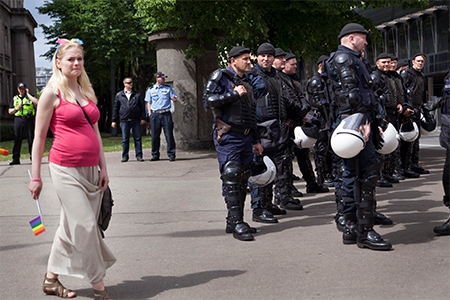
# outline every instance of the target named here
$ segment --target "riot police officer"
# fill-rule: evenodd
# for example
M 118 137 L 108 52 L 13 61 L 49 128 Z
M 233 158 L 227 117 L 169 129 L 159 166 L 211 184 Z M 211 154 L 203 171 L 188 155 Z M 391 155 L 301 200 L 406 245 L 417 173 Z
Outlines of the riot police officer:
M 31 158 L 32 145 L 34 137 L 34 119 L 36 111 L 35 105 L 38 105 L 38 99 L 30 94 L 26 84 L 21 82 L 17 85 L 18 94 L 14 96 L 9 107 L 8 113 L 15 116 L 14 121 L 14 130 L 15 136 L 12 157 L 12 161 L 8 164 L 13 165 L 20 164 L 20 156 L 22 141 L 22 137 L 24 130 L 26 133 L 30 157 Z
M 380 165 L 375 151 L 376 147 L 380 147 L 380 135 L 377 122 L 377 101 L 370 85 L 370 74 L 361 59 L 361 54 L 367 44 L 366 40 L 368 32 L 362 25 L 355 23 L 349 23 L 343 27 L 339 35 L 340 43 L 336 52 L 332 53 L 327 61 L 327 75 L 333 83 L 334 100 L 338 108 L 338 119 L 336 123 L 346 125 L 345 119 L 356 116 L 363 116 L 356 130 L 365 140 L 365 145 L 356 156 L 343 158 L 343 169 L 341 193 L 343 202 L 343 212 L 345 220 L 345 229 L 343 235 L 343 244 L 356 244 L 361 248 L 365 247 L 375 250 L 388 250 L 393 247 L 389 242 L 384 240 L 373 228 L 374 224 L 374 214 L 375 188 L 380 176 Z M 347 136 L 345 134 L 335 134 L 339 127 L 339 125 L 332 134 L 338 138 Z M 346 147 L 341 142 L 340 146 Z
M 435 100 L 431 105 L 425 104 L 426 108 L 431 111 L 440 107 L 441 111 L 441 130 L 439 138 L 440 145 L 446 149 L 446 154 L 444 166 L 443 170 L 442 181 L 444 192 L 443 201 L 444 205 L 450 208 L 450 72 L 448 70 L 444 80 L 444 86 L 442 94 L 442 98 L 435 98 L 436 102 Z M 450 218 L 441 225 L 434 227 L 434 232 L 438 235 L 450 235 Z
M 317 73 L 312 76 L 308 81 L 306 87 L 308 104 L 309 103 L 314 116 L 319 122 L 319 127 L 321 132 L 321 136 L 314 145 L 314 157 L 316 166 L 316 170 L 318 179 L 318 183 L 327 186 L 333 186 L 333 155 L 329 145 L 329 140 L 332 118 L 330 100 L 326 88 L 326 84 L 321 76 L 323 63 L 330 57 L 322 54 L 317 61 Z
M 264 149 L 264 153 L 275 162 L 277 169 L 277 176 L 275 179 L 275 192 L 281 194 L 281 207 L 286 209 L 295 210 L 302 210 L 303 208 L 299 200 L 295 199 L 291 196 L 292 182 L 289 177 L 293 174 L 290 170 L 291 163 L 289 149 L 289 135 L 288 128 L 286 124 L 287 117 L 286 108 L 301 110 L 301 106 L 291 101 L 283 92 L 281 82 L 273 65 L 275 58 L 275 47 L 269 43 L 262 43 L 257 50 L 257 63 L 250 73 L 250 77 L 253 89 L 256 106 L 256 116 L 262 145 Z M 281 210 L 277 205 L 273 204 L 273 186 L 257 187 L 250 185 L 250 191 L 252 200 L 253 218 L 254 221 L 266 223 L 276 223 L 279 221 L 273 214 L 285 214 L 286 210 Z
M 253 91 L 246 73 L 251 69 L 250 50 L 242 46 L 238 46 L 231 49 L 228 56 L 229 66 L 225 69 L 218 69 L 212 73 L 207 83 L 203 97 L 205 107 L 213 111 L 215 123 L 213 133 L 215 148 L 218 154 L 219 170 L 221 174 L 222 186 L 222 192 L 224 196 L 228 211 L 226 226 L 226 233 L 232 233 L 235 238 L 242 241 L 250 241 L 254 239 L 253 234 L 257 230 L 244 222 L 243 216 L 249 173 L 249 166 L 253 158 L 253 154 L 261 154 L 263 151 L 256 128 L 255 105 L 253 98 Z
M 426 76 L 422 72 L 426 59 L 426 55 L 419 53 L 414 55 L 411 61 L 413 66 L 404 70 L 400 73 L 403 79 L 407 93 L 408 104 L 414 109 L 414 113 L 412 117 L 413 120 L 420 129 L 420 113 L 423 105 L 427 103 L 428 81 Z M 402 141 L 401 146 L 401 151 L 405 164 L 404 169 L 413 171 L 418 174 L 429 174 L 430 172 L 419 165 L 419 146 L 420 132 L 418 137 L 410 146 L 408 142 Z
M 301 109 L 297 111 L 290 109 L 287 110 L 288 124 L 290 131 L 290 135 L 291 139 L 294 139 L 294 127 L 304 125 L 306 119 L 308 121 L 308 125 L 318 128 L 317 123 L 321 122 L 314 117 L 306 118 L 311 108 L 311 106 L 306 99 L 301 89 L 301 85 L 296 74 L 297 64 L 297 60 L 295 55 L 291 53 L 286 55 L 286 61 L 284 69 L 279 74 L 280 79 L 282 80 L 284 89 L 287 91 L 289 98 L 298 103 Z M 311 161 L 310 154 L 310 149 L 306 147 L 305 148 L 293 147 L 294 154 L 301 172 L 306 183 L 306 193 L 324 193 L 329 192 L 329 189 L 318 184 Z M 314 122 L 310 121 L 314 119 L 316 120 Z M 276 197 L 280 197 L 279 193 Z

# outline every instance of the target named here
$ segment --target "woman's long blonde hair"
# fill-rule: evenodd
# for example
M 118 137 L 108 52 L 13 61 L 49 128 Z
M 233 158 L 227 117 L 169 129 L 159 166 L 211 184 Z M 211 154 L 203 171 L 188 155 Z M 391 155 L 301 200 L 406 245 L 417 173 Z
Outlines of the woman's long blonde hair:
M 62 73 L 60 69 L 57 67 L 56 60 L 63 58 L 68 49 L 75 47 L 82 50 L 84 57 L 84 51 L 80 40 L 73 39 L 69 41 L 64 39 L 65 42 L 60 44 L 55 53 L 52 60 L 52 69 L 53 73 L 49 81 L 48 85 L 52 87 L 55 93 L 61 92 L 64 96 L 66 100 L 72 103 L 77 104 L 75 93 L 69 87 L 67 79 Z M 77 79 L 78 85 L 79 83 L 81 93 L 88 99 L 92 101 L 97 104 L 98 101 L 87 74 L 83 66 L 81 75 Z

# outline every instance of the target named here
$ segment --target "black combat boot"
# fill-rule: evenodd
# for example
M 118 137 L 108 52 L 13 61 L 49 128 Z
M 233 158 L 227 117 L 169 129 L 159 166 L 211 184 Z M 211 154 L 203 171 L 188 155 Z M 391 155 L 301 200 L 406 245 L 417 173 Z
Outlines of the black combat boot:
M 274 215 L 286 215 L 286 210 L 282 209 L 279 208 L 277 204 L 272 203 L 273 194 L 273 190 L 272 186 L 268 187 L 264 189 L 264 197 L 265 209 Z
M 356 232 L 357 242 L 357 246 L 360 248 L 368 248 L 372 250 L 390 250 L 393 246 L 387 241 L 383 240 L 381 236 L 373 229 L 374 221 L 374 213 L 373 209 L 374 203 L 368 199 L 373 199 L 373 195 L 370 191 L 364 190 L 364 184 L 363 186 L 363 197 L 362 201 L 358 206 L 358 228 Z
M 329 188 L 318 184 L 317 182 L 313 182 L 309 184 L 307 184 L 306 188 L 306 192 L 309 193 L 325 193 L 329 192 Z
M 303 193 L 299 191 L 298 190 L 294 185 L 292 185 L 291 190 L 291 196 L 294 197 L 303 197 Z
M 411 154 L 412 149 L 412 145 L 408 145 L 408 147 L 402 155 L 403 155 L 402 168 L 403 170 L 401 174 L 402 175 L 407 178 L 419 178 L 420 176 L 420 174 L 415 172 L 411 169 L 411 160 L 412 152 Z
M 392 248 L 392 244 L 387 241 L 383 240 L 381 236 L 372 228 L 366 228 L 361 232 L 357 231 L 357 246 L 360 248 L 368 248 L 372 250 L 391 250 Z
M 357 228 L 356 215 L 354 214 L 346 214 L 342 217 L 344 218 L 343 239 L 343 244 L 348 245 L 352 244 L 356 244 L 357 240 L 357 236 L 356 234 Z
M 248 224 L 244 223 L 241 218 L 240 215 L 240 207 L 238 206 L 234 206 L 230 205 L 229 206 L 227 202 L 228 209 L 227 224 L 227 229 L 231 231 L 233 233 L 233 237 L 239 240 L 244 241 L 250 241 L 254 240 L 254 236 L 250 232 Z
M 341 232 L 344 232 L 345 228 L 345 218 L 343 212 L 343 203 L 342 198 L 340 195 L 340 193 L 335 193 L 336 200 L 337 212 L 335 216 L 334 217 L 337 229 Z M 356 215 L 354 215 L 353 219 L 356 220 Z
M 253 215 L 252 219 L 254 222 L 269 223 L 278 223 L 278 219 L 271 213 L 266 209 L 262 208 L 257 208 L 253 210 Z
M 240 219 L 243 220 L 244 220 L 244 214 L 245 202 L 247 185 L 246 184 L 242 186 L 241 185 L 240 194 Z M 253 234 L 257 233 L 257 229 L 253 227 L 251 227 L 248 223 L 244 222 L 243 223 L 244 225 L 248 227 L 248 229 L 249 233 Z M 226 228 L 225 232 L 228 233 L 233 233 L 233 228 L 231 227 L 229 222 L 226 223 Z
M 279 196 L 281 204 L 281 208 L 283 208 L 287 210 L 303 210 L 303 206 L 301 204 L 300 200 L 296 199 L 289 195 L 284 195 L 280 194 Z
M 390 250 L 393 246 L 387 241 L 383 240 L 381 236 L 373 229 L 375 219 L 374 215 L 375 201 L 375 188 L 380 176 L 380 172 L 377 168 L 377 164 L 368 168 L 362 179 L 358 179 L 355 184 L 360 185 L 360 193 L 356 202 L 358 223 L 356 234 L 357 240 L 357 246 L 360 248 L 368 248 L 372 250 Z
M 434 232 L 438 235 L 450 235 L 450 220 L 449 218 L 446 222 L 439 226 L 434 227 Z
M 270 212 L 266 209 L 267 204 L 268 202 L 268 198 L 267 200 L 268 195 L 273 194 L 271 185 L 270 185 L 260 188 L 259 189 L 259 193 L 257 197 L 252 198 L 252 205 L 256 205 L 254 204 L 257 203 L 257 207 L 253 209 L 253 212 L 252 219 L 254 222 L 269 223 L 278 223 L 278 219 Z

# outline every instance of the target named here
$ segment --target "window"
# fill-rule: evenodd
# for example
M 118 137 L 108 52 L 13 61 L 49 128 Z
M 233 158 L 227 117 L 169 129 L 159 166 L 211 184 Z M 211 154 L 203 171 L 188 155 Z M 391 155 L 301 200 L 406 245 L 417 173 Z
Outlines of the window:
M 449 22 L 449 13 L 446 11 L 439 11 L 436 16 L 437 24 L 437 52 L 441 52 L 450 50 L 450 45 L 449 34 L 448 29 L 450 25 Z
M 402 59 L 409 59 L 408 50 L 408 30 L 409 26 L 406 24 L 401 24 L 398 28 L 398 53 L 397 53 L 399 60 Z
M 397 30 L 394 28 L 389 28 L 387 32 L 387 47 L 386 51 L 389 53 L 397 53 L 396 48 L 396 39 L 397 41 L 396 32 Z
M 435 16 L 433 15 L 427 15 L 424 21 L 424 35 L 423 39 L 424 41 L 423 48 L 423 52 L 426 53 L 435 53 L 436 38 L 435 21 Z
M 410 28 L 410 37 L 411 41 L 410 48 L 410 56 L 413 56 L 414 54 L 422 52 L 421 49 L 421 37 L 422 39 L 421 20 L 419 19 L 415 19 L 414 21 L 413 19 Z

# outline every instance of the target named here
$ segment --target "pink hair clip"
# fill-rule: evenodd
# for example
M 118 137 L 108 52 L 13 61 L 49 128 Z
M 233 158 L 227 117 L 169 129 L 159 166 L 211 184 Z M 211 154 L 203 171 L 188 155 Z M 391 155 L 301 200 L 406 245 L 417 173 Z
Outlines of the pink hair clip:
M 78 44 L 83 45 L 83 41 L 77 38 L 74 38 L 70 40 L 63 38 L 58 38 L 56 42 L 58 44 L 57 47 L 57 51 L 61 45 L 63 45 L 73 42 L 80 43 Z

